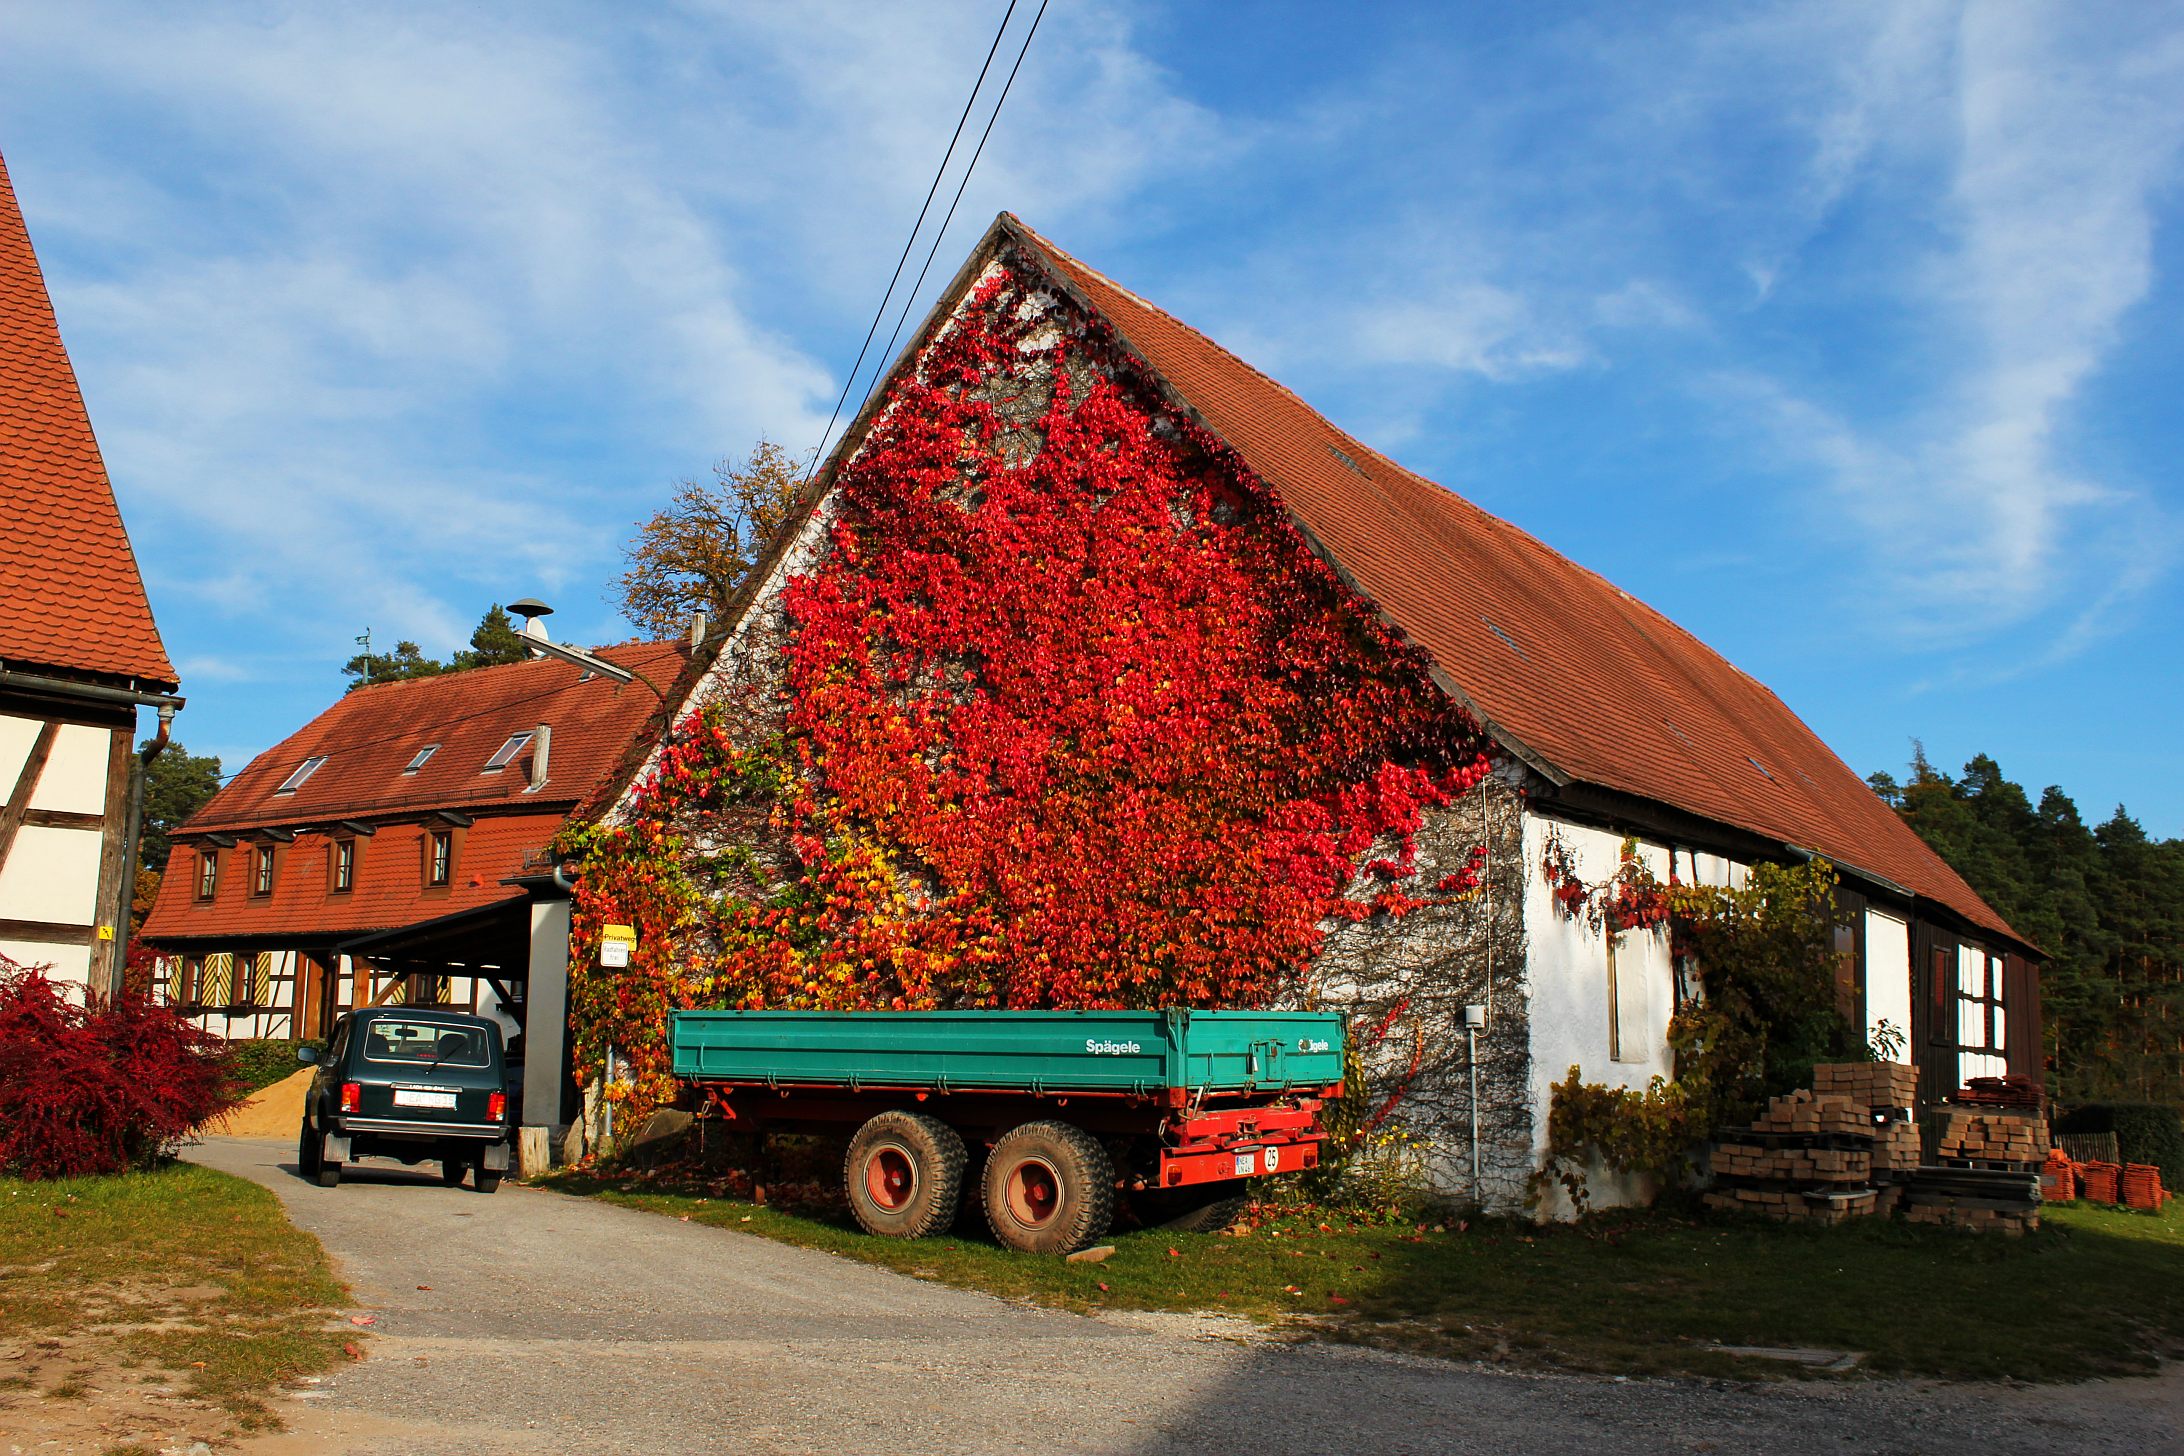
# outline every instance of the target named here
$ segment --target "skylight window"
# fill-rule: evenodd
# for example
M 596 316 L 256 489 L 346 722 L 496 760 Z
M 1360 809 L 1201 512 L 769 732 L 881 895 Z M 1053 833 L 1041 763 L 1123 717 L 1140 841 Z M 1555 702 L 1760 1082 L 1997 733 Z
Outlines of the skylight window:
M 307 757 L 274 791 L 278 794 L 292 794 L 326 762 L 326 755 Z
M 501 772 L 530 742 L 533 735 L 527 732 L 511 735 L 503 745 L 489 758 L 482 771 L 487 772 Z
M 402 772 L 406 774 L 415 774 L 431 759 L 440 745 L 434 743 L 423 746 Z

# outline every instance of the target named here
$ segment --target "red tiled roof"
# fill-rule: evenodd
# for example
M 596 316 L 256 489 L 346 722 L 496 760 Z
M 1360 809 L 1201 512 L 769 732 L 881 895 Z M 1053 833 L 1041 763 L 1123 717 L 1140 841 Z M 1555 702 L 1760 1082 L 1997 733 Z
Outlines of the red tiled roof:
M 537 660 L 383 684 L 349 692 L 298 732 L 258 756 L 178 831 L 182 835 L 450 809 L 475 810 L 566 807 L 586 799 L 622 761 L 625 749 L 661 710 L 661 699 L 640 682 L 619 686 L 601 677 L 583 681 L 579 667 L 553 659 Z M 599 656 L 640 673 L 666 691 L 684 663 L 682 644 L 635 642 L 601 649 Z M 510 736 L 531 731 L 542 722 L 551 727 L 547 783 L 536 793 L 527 792 L 533 744 L 497 773 L 483 767 Z M 276 790 L 306 759 L 319 756 L 327 760 L 293 792 L 283 795 Z M 414 775 L 403 770 L 430 743 L 440 746 Z
M 316 834 L 299 835 L 292 843 L 271 845 L 276 857 L 273 894 L 253 896 L 256 844 L 246 841 L 226 850 L 207 845 L 177 845 L 142 934 L 151 943 L 252 936 L 335 937 L 414 924 L 523 894 L 500 882 L 524 868 L 525 856 L 546 846 L 564 821 L 560 812 L 481 818 L 457 835 L 450 886 L 425 887 L 425 824 L 392 824 L 358 841 L 353 890 L 331 894 L 330 838 Z M 217 893 L 210 901 L 197 900 L 198 856 L 206 851 L 219 854 Z
M 178 682 L 155 625 L 137 566 L 6 168 L 0 159 L 0 663 L 133 679 L 148 689 L 172 689 Z
M 1999 916 L 1776 696 L 1661 614 L 1526 533 L 1354 440 L 1280 384 L 1005 215 L 998 225 L 1047 257 L 1059 280 L 1091 304 L 1181 400 L 1278 492 L 1302 527 L 1353 585 L 1403 630 L 1500 736 L 1567 778 L 1641 797 L 1828 857 L 1936 900 L 1977 926 L 2015 936 Z

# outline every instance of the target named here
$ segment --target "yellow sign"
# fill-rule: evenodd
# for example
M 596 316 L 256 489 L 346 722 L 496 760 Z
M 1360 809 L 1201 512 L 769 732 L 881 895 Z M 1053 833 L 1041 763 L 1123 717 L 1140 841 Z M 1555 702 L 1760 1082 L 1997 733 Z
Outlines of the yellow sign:
M 600 965 L 609 968 L 627 967 L 637 939 L 636 932 L 632 926 L 620 924 L 610 924 L 602 927 L 601 936 Z
M 115 940 L 115 928 L 111 925 L 103 924 L 97 927 L 97 939 L 103 942 L 109 942 Z

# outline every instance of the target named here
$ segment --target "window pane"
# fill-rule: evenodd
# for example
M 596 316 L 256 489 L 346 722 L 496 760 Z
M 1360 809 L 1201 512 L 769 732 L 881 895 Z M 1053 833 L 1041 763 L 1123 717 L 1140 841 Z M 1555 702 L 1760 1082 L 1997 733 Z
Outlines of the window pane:
M 519 733 L 511 736 L 489 759 L 484 767 L 487 771 L 504 769 L 531 740 L 532 733 Z
M 419 771 L 434 754 L 439 746 L 437 743 L 424 746 L 407 765 L 403 772 L 413 774 Z
M 287 794 L 295 792 L 316 770 L 326 762 L 326 756 L 313 756 L 305 759 L 281 784 L 275 791 L 278 794 Z

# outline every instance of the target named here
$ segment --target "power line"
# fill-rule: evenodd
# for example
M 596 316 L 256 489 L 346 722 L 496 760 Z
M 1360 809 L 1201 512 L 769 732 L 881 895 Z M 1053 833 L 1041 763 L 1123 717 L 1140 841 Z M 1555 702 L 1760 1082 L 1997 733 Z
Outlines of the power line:
M 869 350 L 933 200 L 941 183 L 1018 1 L 1010 0 L 970 94 L 915 222 L 852 368 L 849 372 L 806 476 L 807 483 L 825 456 L 826 445 Z
M 987 121 L 978 144 L 965 170 L 915 283 L 908 292 L 887 346 L 860 401 L 861 414 L 893 353 L 908 314 L 932 264 L 1007 97 L 1046 9 L 1048 0 L 1042 0 L 995 106 Z

